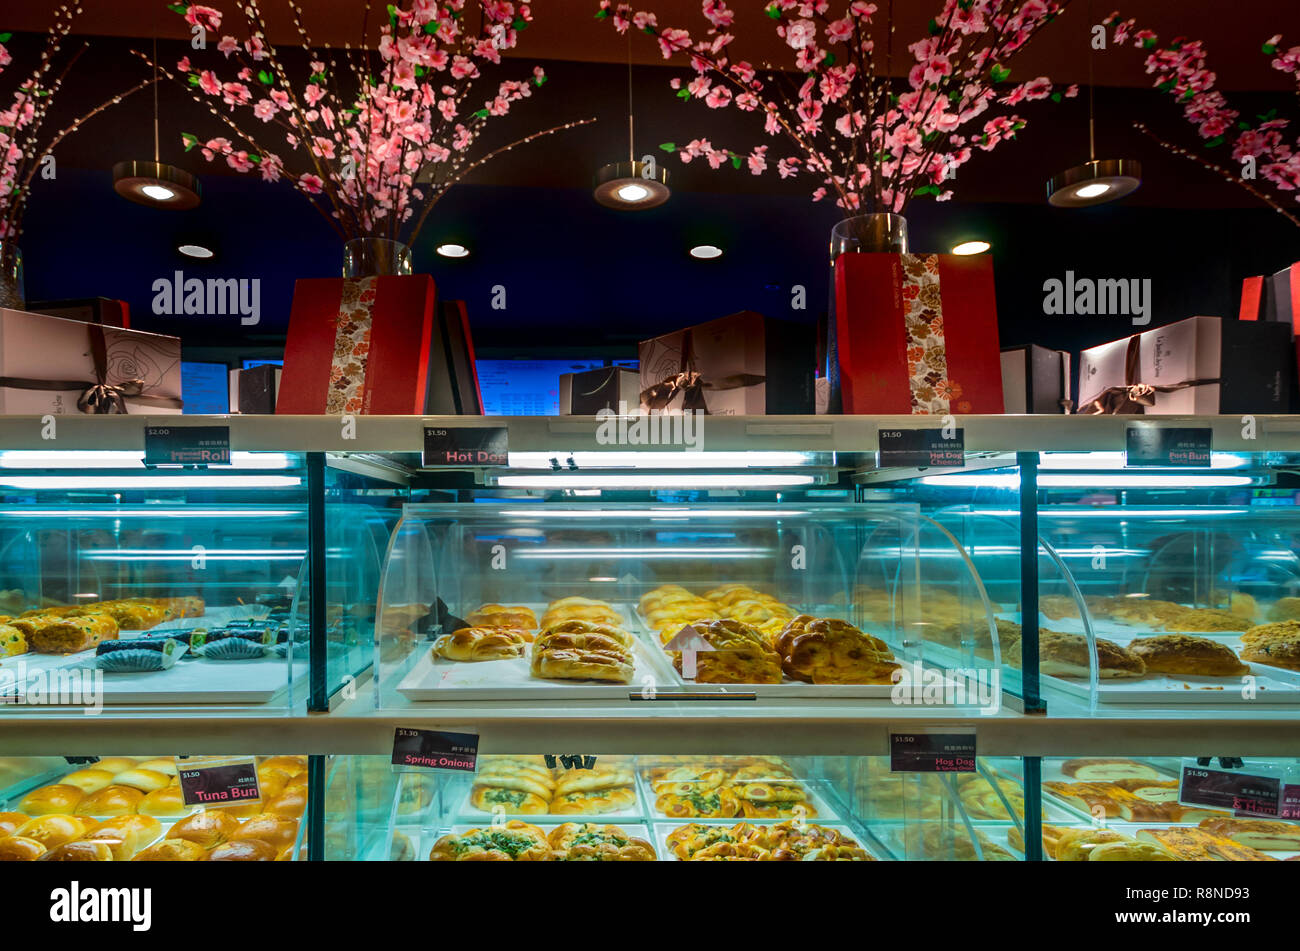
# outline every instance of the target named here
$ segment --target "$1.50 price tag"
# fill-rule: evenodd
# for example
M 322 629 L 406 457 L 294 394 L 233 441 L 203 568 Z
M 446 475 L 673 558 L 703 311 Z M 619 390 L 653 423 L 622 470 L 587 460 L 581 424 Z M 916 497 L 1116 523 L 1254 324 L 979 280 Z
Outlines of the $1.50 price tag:
M 910 732 L 898 733 L 890 732 L 891 772 L 975 772 L 976 738 L 974 733 L 940 733 Z
M 185 805 L 219 805 L 255 801 L 261 799 L 256 763 L 253 758 L 207 757 L 190 757 L 177 760 L 179 783 Z
M 1275 817 L 1279 815 L 1281 799 L 1280 781 L 1278 777 L 1260 775 L 1238 770 L 1222 770 L 1184 763 L 1181 773 L 1179 799 L 1180 804 L 1205 806 L 1245 815 Z
M 889 467 L 965 467 L 964 429 L 957 428 L 951 438 L 946 438 L 942 429 L 881 429 L 878 433 L 878 466 L 882 468 Z
M 391 764 L 398 766 L 469 772 L 475 772 L 479 738 L 477 734 L 444 732 L 424 729 L 397 727 L 395 733 Z

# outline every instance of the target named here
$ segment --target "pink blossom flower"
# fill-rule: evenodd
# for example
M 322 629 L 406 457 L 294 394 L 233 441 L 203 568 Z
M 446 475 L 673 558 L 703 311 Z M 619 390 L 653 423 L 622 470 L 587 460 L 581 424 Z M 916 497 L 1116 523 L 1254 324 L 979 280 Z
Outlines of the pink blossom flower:
M 276 89 L 269 91 L 268 95 L 272 102 L 281 110 L 288 110 L 290 107 L 290 97 L 286 91 Z
M 228 59 L 231 53 L 238 51 L 240 47 L 239 42 L 232 36 L 227 35 L 222 37 L 216 48 Z
M 238 151 L 227 155 L 227 164 L 232 168 L 239 172 L 244 173 L 249 171 L 253 167 L 254 163 L 249 159 L 247 151 Z
M 264 122 L 270 121 L 274 116 L 277 110 L 275 104 L 268 98 L 262 98 L 253 108 L 253 114 Z
M 810 19 L 800 19 L 778 28 L 778 34 L 783 36 L 790 47 L 800 51 L 816 40 L 816 23 Z
M 319 194 L 323 191 L 324 183 L 322 179 L 314 174 L 308 173 L 299 177 L 298 182 L 304 191 L 310 194 Z
M 260 61 L 266 57 L 266 46 L 264 41 L 260 35 L 254 35 L 244 42 L 245 48 L 254 61 Z
M 304 90 L 304 99 L 309 106 L 313 106 L 325 97 L 325 91 L 321 87 L 314 83 L 309 83 Z
M 226 103 L 232 106 L 243 105 L 251 101 L 251 92 L 248 87 L 240 83 L 225 83 L 222 87 L 223 99 Z
M 747 165 L 752 175 L 760 175 L 767 167 L 766 157 L 767 145 L 756 146 L 747 158 Z
M 690 38 L 687 31 L 680 29 L 666 29 L 658 34 L 657 40 L 664 59 L 669 59 L 675 52 L 690 48 Z
M 730 89 L 724 86 L 717 86 L 710 92 L 706 98 L 706 104 L 711 108 L 715 109 L 724 107 L 731 101 L 732 95 Z
M 706 96 L 712 85 L 712 80 L 704 76 L 699 76 L 688 84 L 687 88 L 689 93 L 696 98 L 702 98 Z
M 221 12 L 211 7 L 194 4 L 190 4 L 187 9 L 184 18 L 192 26 L 198 25 L 208 31 L 215 32 L 220 28 L 222 17 Z
M 188 56 L 185 56 L 178 62 L 176 67 L 179 72 L 186 73 L 190 71 L 192 67 Z M 2 62 L 0 65 L 4 65 Z
M 852 38 L 854 27 L 851 17 L 846 14 L 843 18 L 833 21 L 826 26 L 825 33 L 827 40 L 831 43 L 844 43 Z
M 209 95 L 219 95 L 222 90 L 222 86 L 215 74 L 211 71 L 204 71 L 200 72 L 200 78 L 199 87 L 201 91 Z

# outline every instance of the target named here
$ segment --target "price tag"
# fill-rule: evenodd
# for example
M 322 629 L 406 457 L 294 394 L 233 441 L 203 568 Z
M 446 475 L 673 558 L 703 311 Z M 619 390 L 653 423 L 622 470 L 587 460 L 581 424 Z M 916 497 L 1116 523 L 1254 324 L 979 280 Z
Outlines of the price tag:
M 1281 798 L 1280 780 L 1276 777 L 1258 775 L 1237 770 L 1221 770 L 1184 763 L 1181 774 L 1179 802 L 1185 805 L 1200 805 L 1246 815 L 1278 817 Z
M 466 427 L 426 427 L 424 433 L 423 466 L 427 468 L 502 467 L 508 465 L 508 428 L 504 426 Z
M 228 757 L 177 757 L 179 783 L 185 805 L 221 805 L 259 800 L 261 797 L 255 760 L 251 758 L 232 759 Z
M 145 455 L 144 462 L 146 466 L 169 465 L 195 465 L 226 464 L 230 463 L 230 438 L 228 426 L 194 426 L 179 425 L 175 426 L 145 426 Z
M 1279 816 L 1283 819 L 1300 820 L 1300 785 L 1285 785 L 1282 789 Z
M 878 430 L 878 467 L 965 467 L 964 429 L 958 428 L 952 438 L 945 438 L 940 429 L 908 429 Z
M 1126 430 L 1126 465 L 1130 467 L 1209 467 L 1211 463 L 1212 429 L 1204 427 L 1162 427 L 1149 425 L 1129 425 Z
M 479 738 L 478 734 L 456 733 L 397 727 L 395 733 L 392 760 L 392 765 L 442 770 L 471 772 L 475 770 Z
M 891 772 L 975 772 L 976 738 L 974 733 L 890 733 Z

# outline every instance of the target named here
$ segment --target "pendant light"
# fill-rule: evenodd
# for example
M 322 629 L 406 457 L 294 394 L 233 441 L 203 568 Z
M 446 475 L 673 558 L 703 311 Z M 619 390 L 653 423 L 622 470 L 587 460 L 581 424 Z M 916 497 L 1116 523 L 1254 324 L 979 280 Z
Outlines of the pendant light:
M 159 75 L 156 34 L 153 40 L 154 92 L 154 160 L 127 160 L 116 163 L 113 168 L 114 190 L 123 197 L 134 202 L 154 207 L 176 210 L 187 210 L 196 207 L 201 202 L 201 190 L 197 178 L 185 170 L 159 162 L 159 112 L 158 97 Z
M 632 90 L 631 32 L 628 32 L 628 118 L 629 144 L 627 161 L 605 164 L 596 173 L 594 196 L 601 205 L 620 210 L 643 210 L 663 204 L 670 196 L 667 170 L 652 158 L 650 162 L 636 161 L 635 154 Z
M 1054 206 L 1070 208 L 1102 204 L 1122 198 L 1135 191 L 1141 184 L 1141 163 L 1133 159 L 1097 159 L 1095 145 L 1095 117 L 1093 81 L 1093 49 L 1090 43 L 1088 58 L 1089 134 L 1089 161 L 1069 168 L 1053 176 L 1047 184 L 1048 202 Z M 1088 22 L 1092 23 L 1090 2 Z

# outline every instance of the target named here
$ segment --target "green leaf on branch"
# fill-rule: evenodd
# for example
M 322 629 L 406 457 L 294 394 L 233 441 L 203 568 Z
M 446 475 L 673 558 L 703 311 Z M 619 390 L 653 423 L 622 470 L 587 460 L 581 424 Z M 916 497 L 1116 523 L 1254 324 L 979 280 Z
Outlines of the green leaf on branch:
M 544 74 L 540 75 L 534 76 L 532 80 L 535 86 L 540 87 L 548 81 L 548 77 Z
M 781 18 L 782 14 L 778 6 L 774 3 L 767 5 L 764 11 L 769 18 L 776 20 Z
M 188 11 L 188 4 L 178 3 L 167 5 L 167 9 L 180 15 L 185 15 Z
M 1175 85 L 1175 81 L 1171 79 L 1157 85 L 1156 88 L 1160 91 L 1167 92 L 1173 89 Z
M 1271 109 L 1267 113 L 1261 114 L 1257 114 L 1257 118 L 1262 122 L 1269 121 L 1276 117 L 1277 113 L 1276 107 Z
M 478 110 L 472 114 L 474 118 L 482 119 L 488 117 L 489 113 L 487 109 L 483 107 L 483 109 Z
M 182 137 L 185 147 L 185 151 L 188 152 L 194 148 L 199 142 L 198 136 L 188 133 L 182 133 Z
M 607 19 L 609 15 L 608 10 L 602 9 L 595 14 L 595 18 L 599 20 Z
M 4 33 L 0 33 L 0 43 L 5 43 L 9 42 L 12 38 L 12 32 L 6 32 Z
M 1049 96 L 1052 102 L 1060 104 L 1063 100 L 1063 95 L 1059 92 L 1054 92 Z
M 1244 121 L 1239 121 L 1237 124 L 1237 128 L 1240 130 L 1248 130 L 1251 128 L 1250 124 Z
M 1273 55 L 1277 49 L 1276 45 L 1269 43 L 1262 44 L 1262 52 L 1267 55 Z
M 425 34 L 430 35 L 435 35 L 438 31 L 439 27 L 437 23 L 433 22 L 425 24 L 422 29 Z
M 257 75 L 258 80 L 264 85 L 270 86 L 274 84 L 274 77 L 268 70 L 260 70 Z
M 390 27 L 395 33 L 397 26 L 397 7 L 393 4 L 387 4 L 387 10 Z
M 192 72 L 187 74 L 187 81 L 189 86 L 196 87 L 200 85 L 200 79 L 198 75 Z
M 1011 73 L 1010 69 L 999 64 L 995 63 L 990 69 L 990 75 L 993 82 L 998 83 L 1005 81 L 1009 77 Z
M 836 58 L 834 54 L 830 52 L 827 52 L 820 65 L 826 67 L 834 66 L 836 62 Z
M 691 94 L 688 89 L 684 88 L 677 91 L 676 96 L 681 99 L 688 100 Z
M 260 155 L 253 153 L 249 153 L 247 157 L 249 161 L 255 164 L 259 164 L 262 162 L 262 158 Z
M 665 152 L 671 153 L 675 152 L 677 148 L 676 144 L 672 142 L 662 143 L 658 147 Z
M 931 18 L 928 23 L 928 31 L 931 36 L 937 35 L 942 31 L 935 18 Z
M 941 193 L 938 187 L 932 184 L 928 184 L 917 188 L 914 192 L 914 195 L 918 196 L 927 195 L 937 195 Z
M 1208 148 L 1213 148 L 1223 144 L 1226 139 L 1221 135 L 1208 140 L 1204 145 Z
M 518 17 L 513 20 L 511 25 L 514 30 L 518 32 L 525 30 L 528 26 L 528 21 Z
M 743 161 L 743 157 L 739 155 L 731 154 L 731 164 L 734 169 L 740 169 Z

